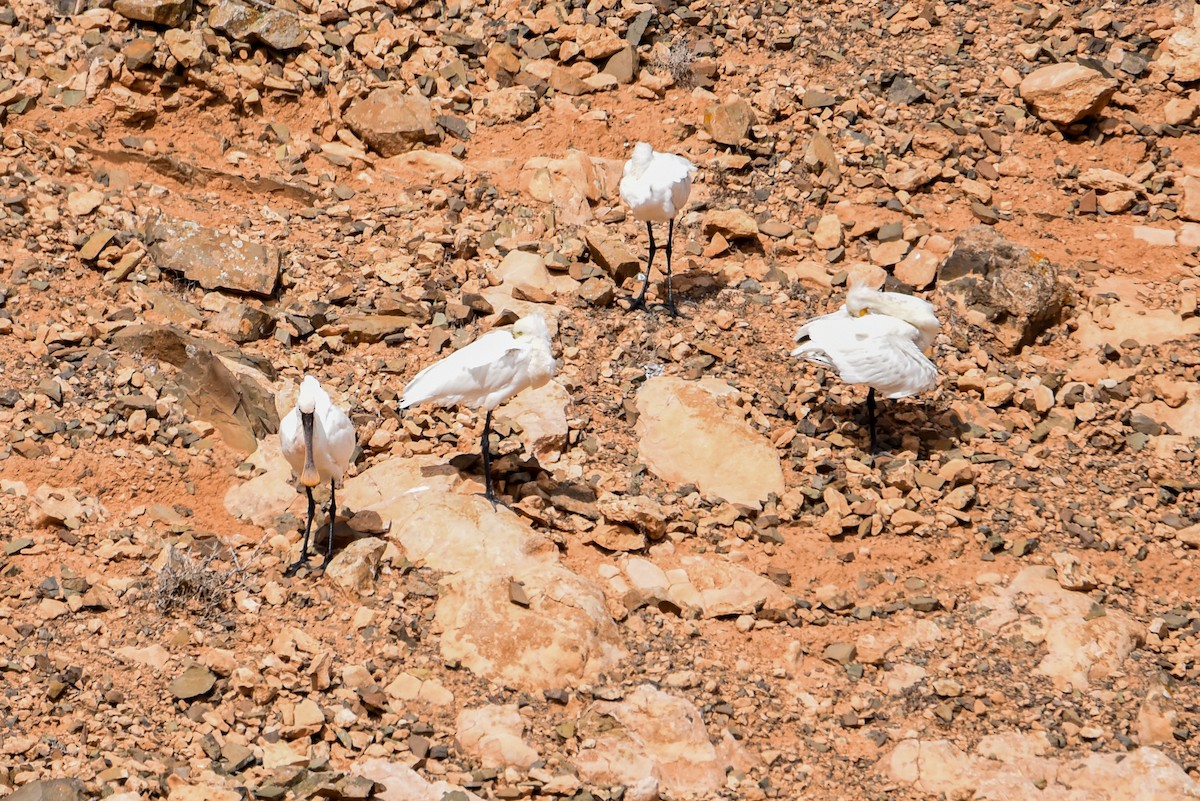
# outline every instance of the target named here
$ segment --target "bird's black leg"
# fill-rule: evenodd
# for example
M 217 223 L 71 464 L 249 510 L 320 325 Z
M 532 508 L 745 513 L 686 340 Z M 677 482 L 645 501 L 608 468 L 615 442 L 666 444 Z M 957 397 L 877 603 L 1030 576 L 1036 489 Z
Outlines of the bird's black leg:
M 666 265 L 667 301 L 665 305 L 666 310 L 674 317 L 679 316 L 679 312 L 673 300 L 672 280 L 672 267 L 673 237 L 674 217 L 669 222 L 669 233 L 666 248 Z
M 484 469 L 485 485 L 485 496 L 495 507 L 497 500 L 492 481 L 490 447 L 489 441 L 492 423 L 492 410 L 488 408 L 485 418 L 485 425 L 482 437 L 481 445 Z
M 872 456 L 877 452 L 876 408 L 875 391 L 873 387 L 869 389 L 867 400 L 868 419 Z
M 329 505 L 329 526 L 327 546 L 325 558 L 320 567 L 322 569 L 327 566 L 332 557 L 334 542 L 334 534 L 337 508 L 336 503 L 336 491 L 333 478 L 331 480 L 331 497 Z
M 312 492 L 312 488 L 306 486 L 307 500 L 308 503 L 306 524 L 302 544 L 302 550 L 299 559 L 285 570 L 284 576 L 292 576 L 303 566 L 307 563 L 309 539 L 312 525 L 315 514 L 315 500 Z
M 648 220 L 646 224 L 649 238 L 649 254 L 645 274 L 645 278 L 641 289 L 638 295 L 632 299 L 626 310 L 627 313 L 638 309 L 646 310 L 645 298 L 649 282 L 652 265 L 656 250 L 656 246 L 651 223 Z

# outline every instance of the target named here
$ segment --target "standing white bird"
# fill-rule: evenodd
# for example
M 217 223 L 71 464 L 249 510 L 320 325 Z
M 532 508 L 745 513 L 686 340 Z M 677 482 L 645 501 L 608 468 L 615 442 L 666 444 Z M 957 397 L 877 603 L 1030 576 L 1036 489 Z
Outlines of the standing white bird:
M 655 222 L 669 222 L 666 255 L 667 302 L 664 307 L 674 316 L 678 314 L 673 298 L 671 283 L 671 264 L 673 245 L 673 230 L 675 218 L 686 204 L 690 195 L 692 175 L 697 169 L 686 157 L 655 151 L 649 143 L 638 142 L 624 167 L 619 189 L 621 198 L 630 208 L 635 218 L 645 222 L 649 238 L 649 252 L 644 281 L 639 294 L 631 302 L 626 312 L 646 308 L 645 298 L 656 248 L 652 225 Z
M 306 490 L 308 509 L 301 554 L 298 560 L 285 571 L 285 575 L 292 575 L 307 562 L 310 533 L 315 514 L 313 487 L 326 480 L 330 481 L 329 530 L 326 556 L 320 567 L 325 567 L 332 555 L 336 507 L 335 484 L 340 482 L 352 458 L 356 440 L 353 424 L 345 412 L 334 404 L 317 379 L 306 375 L 301 384 L 296 406 L 281 420 L 279 432 L 282 452 Z
M 509 331 L 499 330 L 488 333 L 468 345 L 420 371 L 405 387 L 399 407 L 406 408 L 426 401 L 444 405 L 462 404 L 487 410 L 481 444 L 485 481 L 485 497 L 495 505 L 497 500 L 492 482 L 489 440 L 494 409 L 524 390 L 544 386 L 555 373 L 558 365 L 552 354 L 550 332 L 542 315 L 536 314 L 518 320 Z
M 906 397 L 931 388 L 937 383 L 937 369 L 924 352 L 931 346 L 941 327 L 933 306 L 925 300 L 905 294 L 875 290 L 856 280 L 849 286 L 845 303 L 835 312 L 809 320 L 796 332 L 795 339 L 801 343 L 791 354 L 836 369 L 845 383 L 869 385 L 867 403 L 872 452 L 876 451 L 875 390 L 892 399 Z

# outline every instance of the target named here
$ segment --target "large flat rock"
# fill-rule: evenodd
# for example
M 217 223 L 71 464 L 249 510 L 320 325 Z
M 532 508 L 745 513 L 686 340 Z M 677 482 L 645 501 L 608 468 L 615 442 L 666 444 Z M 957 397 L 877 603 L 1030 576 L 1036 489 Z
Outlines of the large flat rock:
M 724 382 L 709 377 L 696 382 L 664 376 L 646 382 L 637 394 L 639 450 L 642 458 L 652 472 L 671 484 L 694 483 L 703 494 L 738 504 L 757 506 L 772 493 L 783 493 L 783 473 L 776 451 L 766 437 L 753 430 L 747 421 L 744 410 L 736 404 L 737 391 Z
M 272 296 L 277 285 L 281 263 L 281 255 L 278 249 L 205 227 L 193 221 L 159 216 L 146 224 L 146 238 L 150 255 L 160 269 L 181 273 L 207 289 L 231 290 L 264 296 Z
M 458 661 L 476 674 L 531 691 L 535 691 L 598 680 L 599 674 L 616 669 L 623 656 L 619 635 L 606 606 L 602 592 L 596 585 L 555 562 L 528 562 L 507 569 L 459 574 L 446 579 L 441 583 L 436 619 L 442 629 L 441 652 L 444 659 Z M 528 605 L 513 599 L 517 591 Z

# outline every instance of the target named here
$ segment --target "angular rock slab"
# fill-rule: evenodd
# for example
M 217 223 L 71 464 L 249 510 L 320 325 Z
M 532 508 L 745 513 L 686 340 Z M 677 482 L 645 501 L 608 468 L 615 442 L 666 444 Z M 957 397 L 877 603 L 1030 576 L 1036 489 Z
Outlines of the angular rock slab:
M 1074 62 L 1063 62 L 1042 67 L 1029 74 L 1020 84 L 1020 95 L 1038 118 L 1062 125 L 1068 125 L 1095 114 L 1102 110 L 1119 87 L 1118 81 L 1104 75 L 1098 71 Z
M 943 294 L 963 307 L 964 316 L 980 325 L 1008 353 L 1017 353 L 1060 318 L 1066 298 L 1066 289 L 1058 280 L 1058 268 L 1046 258 L 1008 240 L 986 225 L 976 225 L 969 228 L 956 238 L 953 249 L 938 270 L 939 289 Z
M 192 10 L 192 0 L 116 0 L 113 7 L 116 12 L 129 19 L 161 25 L 172 28 L 182 25 Z
M 1032 641 L 1044 641 L 1049 651 L 1035 670 L 1052 679 L 1057 687 L 1081 690 L 1120 671 L 1130 653 L 1142 644 L 1144 636 L 1142 627 L 1124 612 L 1114 609 L 1094 610 L 1092 599 L 1085 593 L 1064 589 L 1056 579 L 1054 567 L 1034 566 L 1021 571 L 1009 585 L 982 599 L 980 604 L 994 611 L 976 623 L 980 628 L 994 635 L 1016 628 L 1025 632 Z
M 531 692 L 596 680 L 601 673 L 615 669 L 624 655 L 618 632 L 608 612 L 600 588 L 555 562 L 530 562 L 501 571 L 460 573 L 441 581 L 435 619 L 442 630 L 441 652 L 444 659 L 459 662 L 475 673 Z M 528 606 L 514 602 L 513 582 L 519 582 Z
M 668 797 L 712 798 L 725 783 L 725 766 L 709 736 L 699 712 L 689 701 L 648 685 L 642 685 L 620 702 L 595 702 L 587 712 L 581 727 L 595 726 L 603 717 L 618 722 L 619 728 L 609 729 L 595 738 L 595 746 L 581 750 L 574 761 L 581 779 L 595 785 L 624 784 L 627 788 L 626 799 L 647 801 L 659 798 L 660 791 Z
M 146 224 L 146 238 L 150 255 L 160 269 L 182 273 L 205 288 L 239 291 L 269 297 L 275 292 L 281 265 L 281 255 L 278 249 L 204 227 L 192 221 L 160 216 Z
M 1123 801 L 1135 798 L 1141 801 L 1183 801 L 1200 798 L 1200 785 L 1186 774 L 1181 767 L 1157 749 L 1142 747 L 1131 752 L 1091 754 L 1083 759 L 1060 761 L 1044 757 L 1051 751 L 1043 733 L 1022 734 L 1006 733 L 984 737 L 972 755 L 964 752 L 948 740 L 902 740 L 878 765 L 887 778 L 931 797 L 959 797 L 982 801 Z
M 345 590 L 362 595 L 370 594 L 374 590 L 375 577 L 386 548 L 386 542 L 382 539 L 367 537 L 352 542 L 334 555 L 326 569 L 326 577 L 334 584 Z
M 351 129 L 373 149 L 385 158 L 404 153 L 421 144 L 437 144 L 443 136 L 435 121 L 431 104 L 425 97 L 406 93 L 401 86 L 374 89 L 367 97 L 351 104 L 343 117 Z
M 664 597 L 684 610 L 693 610 L 705 619 L 753 613 L 764 607 L 785 607 L 791 603 L 775 583 L 739 565 L 697 556 L 683 557 L 680 568 L 665 570 L 644 557 L 632 556 L 622 561 L 621 566 L 630 583 L 638 592 L 650 597 Z
M 783 473 L 776 450 L 766 438 L 752 429 L 746 420 L 744 410 L 733 401 L 738 391 L 721 381 L 707 377 L 695 382 L 662 375 L 647 381 L 637 394 L 639 453 L 650 470 L 665 481 L 675 485 L 694 483 L 705 496 L 722 498 L 730 503 L 757 506 L 773 493 L 777 495 L 783 493 Z
M 85 797 L 85 789 L 83 783 L 77 779 L 53 779 L 30 782 L 24 785 L 6 798 L 12 801 L 79 801 Z
M 141 324 L 125 327 L 112 338 L 120 350 L 167 362 L 181 369 L 167 392 L 180 398 L 185 413 L 189 418 L 207 421 L 217 428 L 226 444 L 239 452 L 250 454 L 257 449 L 258 439 L 277 432 L 279 417 L 275 409 L 269 377 L 250 365 L 239 351 L 221 349 L 217 343 L 197 338 L 173 326 Z
M 571 402 L 570 394 L 562 384 L 553 379 L 542 387 L 522 392 L 506 405 L 502 416 L 518 423 L 522 430 L 520 438 L 527 452 L 537 458 L 540 464 L 557 463 L 566 447 L 569 430 L 567 419 L 567 410 Z

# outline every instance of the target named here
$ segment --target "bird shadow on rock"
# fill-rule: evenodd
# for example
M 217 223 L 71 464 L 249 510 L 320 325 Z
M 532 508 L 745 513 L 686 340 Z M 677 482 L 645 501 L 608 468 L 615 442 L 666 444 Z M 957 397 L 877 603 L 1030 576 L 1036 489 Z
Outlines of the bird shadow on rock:
M 677 305 L 685 302 L 698 304 L 717 295 L 726 285 L 719 275 L 696 269 L 673 273 L 671 285 L 672 293 Z M 654 282 L 657 294 L 657 300 L 649 305 L 657 308 L 666 301 L 668 290 L 665 275 L 660 275 Z
M 962 440 L 971 436 L 972 425 L 964 420 L 955 412 L 947 409 L 935 400 L 916 401 L 911 398 L 900 401 L 883 400 L 878 403 L 877 416 L 878 447 L 872 455 L 879 456 L 903 450 L 913 450 L 911 438 L 916 438 L 918 447 L 914 450 L 918 459 L 927 459 L 934 453 L 948 451 L 958 447 Z M 871 452 L 867 412 L 863 403 L 847 404 L 835 402 L 826 406 L 832 427 L 821 426 L 820 430 L 836 431 L 851 440 L 866 454 Z
M 537 480 L 539 476 L 549 474 L 535 457 L 523 459 L 517 454 L 508 454 L 501 456 L 493 456 L 492 461 L 492 477 L 497 487 L 497 495 L 506 494 L 516 497 L 518 486 Z M 484 481 L 482 456 L 477 453 L 463 453 L 451 457 L 448 464 L 463 475 L 472 477 L 482 483 Z M 505 492 L 499 491 L 502 485 Z

